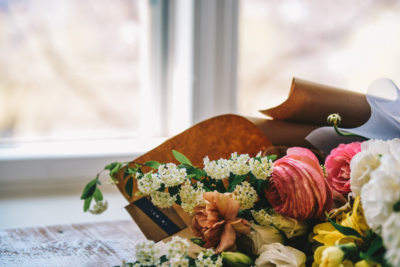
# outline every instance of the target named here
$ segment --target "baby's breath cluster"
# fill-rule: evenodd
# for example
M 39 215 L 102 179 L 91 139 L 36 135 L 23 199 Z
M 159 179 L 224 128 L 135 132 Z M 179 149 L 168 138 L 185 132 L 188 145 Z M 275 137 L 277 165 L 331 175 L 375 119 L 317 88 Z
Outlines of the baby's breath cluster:
M 150 173 L 139 179 L 140 175 L 140 173 L 137 173 L 136 175 L 138 187 L 139 191 L 136 194 L 138 195 L 147 194 L 149 195 L 157 191 L 161 186 L 161 182 L 157 175 L 158 174 L 152 174 Z
M 186 179 L 187 181 L 187 176 L 186 169 L 184 168 L 179 169 L 176 165 L 172 163 L 169 163 L 165 165 L 160 165 L 158 169 L 158 176 L 161 182 L 161 183 L 165 184 L 166 187 L 171 187 L 176 186 L 182 184 Z
M 135 246 L 135 254 L 136 258 L 139 263 L 138 263 L 133 266 L 149 266 L 156 265 L 156 266 L 160 264 L 160 250 L 153 245 L 155 245 L 154 241 L 148 241 L 150 240 L 147 241 L 139 244 Z
M 197 182 L 196 187 L 198 188 L 194 189 L 194 188 L 189 181 L 186 181 L 182 186 L 180 191 L 179 194 L 182 202 L 181 206 L 183 210 L 187 212 L 191 215 L 193 215 L 194 211 L 194 207 L 198 205 L 205 205 L 205 204 L 203 197 L 203 193 L 204 195 L 205 191 L 203 188 L 203 184 L 199 182 Z
M 167 258 L 171 263 L 170 267 L 180 267 L 189 266 L 189 262 L 186 256 L 188 255 L 190 243 L 187 239 L 179 237 L 180 236 L 174 236 L 171 241 L 166 243 L 165 252 L 165 254 Z
M 107 180 L 107 184 L 114 185 L 116 185 L 120 182 L 118 180 L 113 177 L 110 177 L 108 181 Z
M 171 197 L 169 193 L 165 192 L 155 192 L 151 194 L 151 200 L 154 205 L 159 207 L 162 208 L 167 208 L 172 206 L 175 202 L 177 198 L 177 195 L 172 196 Z
M 208 155 L 204 160 L 204 169 L 209 177 L 219 180 L 224 179 L 228 177 L 231 171 L 232 161 L 224 159 L 222 159 L 215 161 L 210 161 L 208 157 Z
M 271 159 L 269 161 L 267 157 L 261 157 L 261 152 L 255 157 L 260 158 L 261 162 L 258 159 L 252 158 L 249 161 L 249 165 L 250 169 L 254 176 L 258 179 L 265 180 L 272 174 L 273 170 L 273 163 Z
M 210 257 L 214 255 L 214 251 L 211 249 L 206 249 L 208 250 L 204 252 L 200 252 L 197 258 L 195 263 L 196 265 L 196 267 L 220 267 L 224 264 L 222 264 L 222 259 L 219 255 L 215 261 Z
M 252 215 L 256 222 L 263 226 L 268 226 L 272 224 L 275 225 L 279 222 L 277 220 L 278 218 L 273 211 L 271 216 L 264 208 L 263 210 L 255 211 L 253 210 L 251 211 Z
M 238 157 L 237 152 L 235 152 L 231 154 L 231 162 L 232 160 L 231 168 L 231 172 L 235 174 L 236 175 L 243 175 L 247 174 L 250 170 L 249 166 L 247 164 L 250 158 L 248 154 L 243 154 L 239 156 Z
M 97 215 L 102 214 L 106 209 L 107 211 L 108 206 L 108 202 L 106 201 L 97 201 L 95 205 L 91 209 L 87 210 L 92 214 Z
M 232 192 L 231 197 L 236 200 L 239 204 L 241 209 L 243 210 L 252 208 L 257 199 L 258 196 L 254 188 L 249 185 L 251 184 L 246 181 L 241 184 L 242 185 L 237 185 L 234 191 Z

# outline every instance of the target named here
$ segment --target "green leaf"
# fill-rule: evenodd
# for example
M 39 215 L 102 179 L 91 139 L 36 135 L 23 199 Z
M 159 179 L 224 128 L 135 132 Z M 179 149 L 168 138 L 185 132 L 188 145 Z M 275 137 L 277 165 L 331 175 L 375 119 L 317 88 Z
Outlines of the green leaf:
M 101 182 L 97 179 L 96 183 L 97 185 L 101 185 Z
M 160 257 L 160 263 L 163 263 L 168 261 L 168 257 L 167 259 L 166 255 L 164 255 Z
M 186 178 L 191 178 L 196 177 L 196 174 L 191 174 L 186 176 L 188 177 Z
M 270 160 L 274 161 L 277 157 L 277 155 L 269 155 L 268 154 L 267 159 Z
M 96 188 L 96 183 L 97 179 L 93 179 L 95 180 L 90 181 L 85 187 L 82 194 L 81 199 L 87 199 L 87 198 L 92 196 Z
M 241 183 L 241 182 L 247 178 L 248 174 L 244 174 L 246 175 L 236 175 L 231 185 L 230 183 L 228 189 L 229 192 L 233 192 L 234 191 L 236 186 Z
M 348 227 L 342 226 L 336 223 L 328 217 L 328 218 L 329 220 L 336 230 L 337 230 L 341 233 L 347 236 L 353 236 L 358 238 L 362 238 L 362 237 L 355 229 Z M 326 215 L 328 216 L 328 214 Z
M 130 177 L 126 183 L 125 186 L 125 190 L 127 194 L 131 197 L 132 197 L 133 185 L 133 177 Z
M 125 172 L 124 171 L 123 178 L 124 180 L 132 174 Z
M 114 168 L 110 170 L 110 176 L 113 177 L 113 174 L 118 172 L 122 166 L 122 165 L 121 163 L 117 163 L 114 167 Z
M 175 202 L 176 204 L 181 205 L 182 202 L 180 197 L 179 192 L 181 188 L 181 185 L 177 185 L 179 186 L 170 187 L 169 186 L 168 191 L 171 197 L 172 196 L 177 195 L 177 200 Z
M 188 158 L 182 154 L 174 150 L 172 150 L 172 152 L 177 161 L 181 163 L 182 164 L 183 164 L 187 165 L 192 166 L 192 164 Z
M 360 252 L 360 256 L 362 259 L 366 259 L 370 258 L 373 254 L 381 248 L 383 247 L 383 241 L 381 237 L 380 236 L 376 236 L 376 238 L 374 240 L 366 253 Z
M 250 221 L 250 220 L 252 217 L 251 211 L 249 210 L 239 210 L 237 216 L 238 217 L 244 219 L 248 221 Z
M 133 174 L 132 175 L 137 173 L 137 169 L 128 167 L 127 170 L 129 174 Z
M 393 209 L 395 212 L 400 212 L 400 200 L 398 201 L 394 204 Z
M 101 192 L 97 187 L 96 190 L 94 192 L 93 196 L 96 202 L 101 201 L 103 200 L 103 196 Z
M 226 188 L 225 188 L 222 180 L 218 180 L 217 183 L 216 182 L 218 192 L 223 193 L 227 192 L 226 191 Z
M 84 212 L 86 212 L 90 207 L 91 202 L 93 198 L 93 196 L 89 196 L 91 197 L 86 198 L 84 202 Z
M 207 241 L 202 241 L 202 238 L 190 238 L 190 241 L 195 244 L 200 246 L 203 247 L 206 242 Z
M 112 163 L 104 167 L 104 169 L 112 171 L 110 170 L 114 169 L 118 164 L 121 164 L 119 162 L 116 162 Z
M 149 161 L 144 164 L 149 167 L 154 169 L 158 169 L 158 168 L 161 164 L 159 162 L 155 161 Z

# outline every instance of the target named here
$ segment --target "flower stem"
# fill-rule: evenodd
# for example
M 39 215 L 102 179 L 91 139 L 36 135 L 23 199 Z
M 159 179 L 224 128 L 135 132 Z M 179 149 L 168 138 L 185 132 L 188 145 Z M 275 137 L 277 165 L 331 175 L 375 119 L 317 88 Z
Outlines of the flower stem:
M 349 133 L 341 132 L 337 126 L 338 125 L 333 125 L 334 128 L 337 134 L 341 135 L 339 136 L 351 137 L 349 136 L 354 137 L 358 137 L 362 138 L 366 140 L 370 140 L 370 139 L 363 136 L 357 135 L 358 134 Z

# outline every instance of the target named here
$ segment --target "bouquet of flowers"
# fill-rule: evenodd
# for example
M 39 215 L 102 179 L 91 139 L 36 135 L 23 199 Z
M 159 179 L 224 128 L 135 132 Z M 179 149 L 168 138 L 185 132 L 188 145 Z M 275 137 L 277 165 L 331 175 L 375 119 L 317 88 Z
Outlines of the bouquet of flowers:
M 174 150 L 173 154 L 180 165 L 150 161 L 141 164 L 113 163 L 105 167 L 110 173 L 109 184 L 118 184 L 113 175 L 123 169 L 125 178 L 132 179 L 124 185 L 128 191 L 132 191 L 134 179 L 138 189 L 137 195 L 148 195 L 155 206 L 166 208 L 178 203 L 192 218 L 190 228 L 195 238 L 187 239 L 176 236 L 165 245 L 164 254 L 152 240 L 136 246 L 136 263 L 123 262 L 123 266 L 217 266 L 280 266 L 291 267 L 308 266 L 333 267 L 400 266 L 400 138 L 387 141 L 373 140 L 343 144 L 332 150 L 322 166 L 311 150 L 298 147 L 288 148 L 286 156 L 279 159 L 274 155 L 265 155 L 261 152 L 254 157 L 244 154 L 232 153 L 229 159 L 214 159 L 204 158 L 204 169 L 194 166 L 186 156 Z M 85 201 L 84 210 L 97 215 L 107 208 L 98 186 L 98 176 L 85 187 L 82 197 Z M 188 257 L 190 242 L 205 248 L 195 257 Z M 341 118 L 335 113 L 327 119 L 340 134 L 337 127 Z M 141 170 L 143 166 L 151 167 L 152 171 L 145 173 Z M 96 204 L 90 209 L 93 198 Z

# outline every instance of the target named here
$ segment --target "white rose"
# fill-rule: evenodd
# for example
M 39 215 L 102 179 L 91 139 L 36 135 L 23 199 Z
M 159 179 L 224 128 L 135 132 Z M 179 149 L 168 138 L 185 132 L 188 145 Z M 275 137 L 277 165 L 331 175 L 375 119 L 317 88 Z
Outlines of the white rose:
M 274 227 L 272 226 L 263 226 L 252 224 L 252 229 L 250 235 L 248 235 L 253 241 L 254 242 L 254 246 L 253 253 L 255 254 L 259 254 L 259 250 L 263 245 L 275 243 L 280 243 L 284 244 L 287 238 L 286 237 L 283 233 Z
M 256 267 L 267 267 L 271 266 L 282 267 L 304 267 L 306 260 L 306 255 L 302 252 L 288 246 L 284 246 L 279 243 L 273 243 L 275 244 L 265 245 L 259 250 L 260 256 L 255 262 Z
M 392 154 L 392 152 L 396 147 L 400 147 L 400 139 L 397 138 L 389 141 L 375 140 L 371 140 L 361 143 L 361 152 L 355 155 L 352 159 L 350 165 L 351 172 L 350 175 L 350 187 L 353 193 L 354 197 L 361 195 L 361 189 L 365 184 L 369 182 L 370 178 L 371 172 L 378 168 L 380 164 L 380 156 Z
M 353 157 L 350 163 L 350 167 L 351 171 L 350 176 L 350 188 L 353 193 L 354 197 L 361 195 L 361 189 L 365 184 L 369 182 L 371 172 L 377 168 L 380 164 L 380 159 L 379 154 L 373 151 L 361 151 Z
M 371 180 L 361 189 L 361 198 L 366 219 L 369 226 L 376 231 L 380 233 L 382 225 L 393 212 L 393 205 L 400 200 L 400 146 L 394 153 L 393 155 L 385 155 L 381 157 L 381 165 L 376 170 L 371 173 Z

